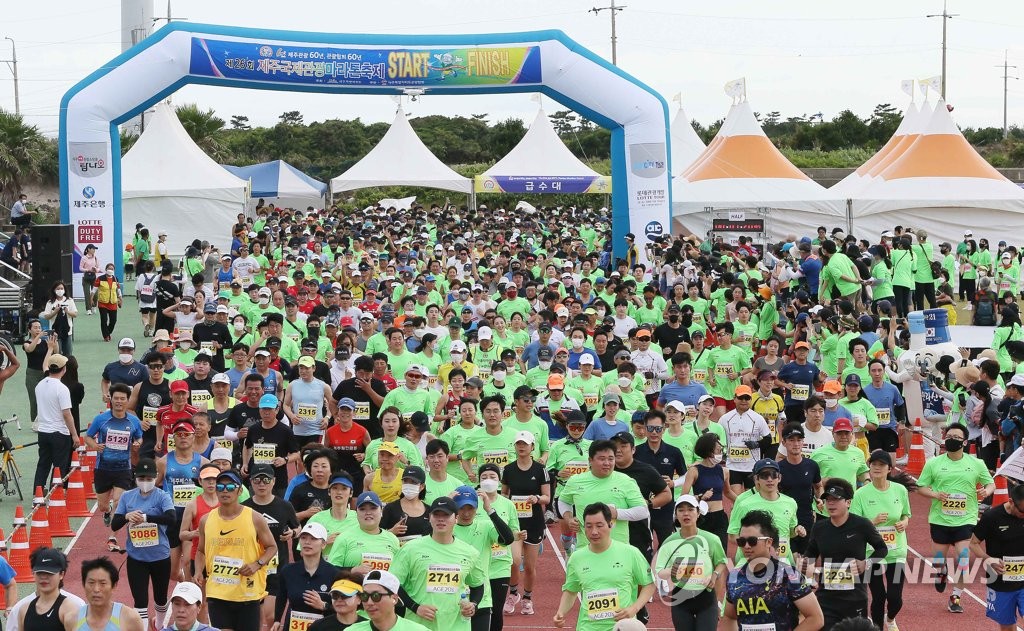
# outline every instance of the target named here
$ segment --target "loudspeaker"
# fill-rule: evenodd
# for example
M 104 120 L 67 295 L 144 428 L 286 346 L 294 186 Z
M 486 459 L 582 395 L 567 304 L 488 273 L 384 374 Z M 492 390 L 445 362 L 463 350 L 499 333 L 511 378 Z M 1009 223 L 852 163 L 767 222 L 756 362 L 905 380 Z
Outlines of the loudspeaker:
M 32 256 L 32 303 L 34 309 L 42 309 L 49 297 L 50 289 L 55 282 L 63 281 L 68 296 L 74 296 L 79 293 L 73 285 L 72 264 L 74 247 L 72 225 L 68 224 L 44 224 L 31 227 Z

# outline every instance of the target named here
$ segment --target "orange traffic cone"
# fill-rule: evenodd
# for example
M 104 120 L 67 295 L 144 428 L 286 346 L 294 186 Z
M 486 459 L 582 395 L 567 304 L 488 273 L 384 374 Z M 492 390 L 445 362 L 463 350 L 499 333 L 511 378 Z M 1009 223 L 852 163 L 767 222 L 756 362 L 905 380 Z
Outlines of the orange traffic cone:
M 971 441 L 969 445 L 969 455 L 976 457 L 977 457 L 977 450 L 976 443 L 972 441 Z
M 82 480 L 85 492 L 85 496 L 87 500 L 96 500 L 97 498 L 94 486 L 94 474 L 93 472 L 97 458 L 97 452 L 89 450 L 85 447 L 84 437 L 80 437 L 81 445 L 80 449 L 84 456 L 81 463 Z
M 923 442 L 923 437 L 920 418 L 916 418 L 913 431 L 911 447 L 907 465 L 905 470 L 910 474 L 916 477 L 920 475 L 925 464 L 925 458 Z
M 992 497 L 992 507 L 1000 506 L 1001 505 L 1008 501 L 1008 490 L 1006 478 L 1000 475 L 995 475 L 994 479 L 996 487 Z M 1001 466 L 1001 459 L 997 461 L 997 471 Z
M 51 537 L 74 537 L 75 533 L 70 527 L 69 518 L 67 512 L 66 502 L 64 490 L 61 484 L 55 483 L 49 502 L 49 517 L 51 533 Z M 54 478 L 60 478 L 60 472 L 59 468 L 54 468 Z
M 43 495 L 42 486 L 37 486 L 33 503 L 33 511 L 30 520 L 29 545 L 30 552 L 42 547 L 53 547 L 53 544 L 49 529 L 48 512 L 46 508 L 46 501 Z
M 16 573 L 16 581 L 20 583 L 34 583 L 34 577 L 32 573 L 29 558 L 29 546 L 28 537 L 25 526 L 25 520 L 23 507 L 19 505 L 16 509 L 14 520 L 14 527 L 10 544 L 10 557 L 9 562 Z
M 76 456 L 72 455 L 72 468 L 67 488 L 67 496 L 66 500 L 68 517 L 87 517 L 91 516 L 91 512 L 87 507 L 83 483 L 80 471 L 80 466 Z
M 0 556 L 7 562 L 7 553 L 6 542 L 4 534 L 2 529 L 0 529 Z M 6 602 L 5 597 L 5 591 L 2 585 L 0 585 L 0 598 L 5 599 L 1 602 Z

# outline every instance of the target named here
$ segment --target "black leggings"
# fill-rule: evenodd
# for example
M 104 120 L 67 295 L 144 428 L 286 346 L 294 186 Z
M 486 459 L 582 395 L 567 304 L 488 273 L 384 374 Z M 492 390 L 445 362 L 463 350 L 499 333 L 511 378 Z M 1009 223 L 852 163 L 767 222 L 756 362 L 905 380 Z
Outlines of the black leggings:
M 74 446 L 72 438 L 68 435 L 57 432 L 41 432 L 37 434 L 38 446 L 38 459 L 32 487 L 50 488 L 51 479 L 51 468 L 60 468 L 62 476 L 68 475 L 70 471 L 71 457 Z
M 260 600 L 243 601 L 239 602 L 213 598 L 209 598 L 207 604 L 211 625 L 222 630 L 231 630 L 246 631 L 260 628 Z
M 897 285 L 893 285 L 894 297 L 894 305 L 896 308 L 898 316 L 902 318 L 905 318 L 910 309 L 911 301 L 911 288 Z
M 149 605 L 149 585 L 151 579 L 155 604 L 162 607 L 167 604 L 167 595 L 171 571 L 171 563 L 170 558 L 149 562 L 136 560 L 129 556 L 126 563 L 128 581 L 136 609 L 146 609 Z
M 110 338 L 116 325 L 118 312 L 115 310 L 111 310 L 103 308 L 98 308 L 100 319 L 101 334 L 103 338 Z
M 976 294 L 976 285 L 977 279 L 963 279 L 961 282 L 959 292 L 961 300 L 965 299 L 973 302 Z
M 724 550 L 728 551 L 728 528 L 729 520 L 724 510 L 710 512 L 705 515 L 698 518 L 698 526 L 699 528 L 717 535 L 720 539 Z
M 916 310 L 923 310 L 926 300 L 929 308 L 935 308 L 936 303 L 934 282 L 926 283 L 915 283 L 914 298 L 914 302 Z
M 719 607 L 713 591 L 706 591 L 693 598 L 685 599 L 678 599 L 677 595 L 680 591 L 677 586 L 672 592 L 671 611 L 672 624 L 675 631 L 713 631 L 717 628 L 719 617 Z
M 492 607 L 487 607 L 489 608 L 478 609 L 471 619 L 471 631 L 489 631 L 491 623 L 492 613 Z
M 504 622 L 503 617 L 503 610 L 504 602 L 508 592 L 510 577 L 508 577 L 490 579 L 492 603 L 489 628 L 490 631 L 502 631 Z
M 884 574 L 880 565 L 872 568 L 869 586 L 871 595 L 870 616 L 874 624 L 880 628 L 885 628 L 883 619 L 886 615 L 890 619 L 894 619 L 901 610 L 903 605 L 903 592 L 905 569 L 904 563 L 889 563 L 884 566 Z

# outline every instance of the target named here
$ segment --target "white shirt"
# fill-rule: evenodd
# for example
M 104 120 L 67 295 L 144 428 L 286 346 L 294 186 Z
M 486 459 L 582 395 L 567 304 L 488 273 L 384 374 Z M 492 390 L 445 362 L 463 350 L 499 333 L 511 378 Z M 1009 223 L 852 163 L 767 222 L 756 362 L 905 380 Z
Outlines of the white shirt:
M 9 631 L 19 631 L 20 628 L 18 624 L 19 616 L 21 610 L 37 597 L 37 593 L 33 591 L 29 595 L 19 600 L 9 612 L 6 623 L 6 629 Z M 80 609 L 86 605 L 85 601 L 78 596 L 61 588 L 60 593 L 64 595 L 67 600 L 72 602 L 76 608 Z
M 27 206 L 25 202 L 19 199 L 12 205 L 11 210 L 11 218 L 17 218 L 25 215 L 25 213 Z
M 70 433 L 63 416 L 63 410 L 70 410 L 72 406 L 69 389 L 59 379 L 47 376 L 38 383 L 35 389 L 35 394 L 37 401 L 37 410 L 38 432 L 43 433 L 59 433 L 70 436 Z
M 614 317 L 614 326 L 613 331 L 616 337 L 627 339 L 628 337 L 629 330 L 637 327 L 637 323 L 635 319 L 628 315 L 623 318 Z
M 735 410 L 729 411 L 720 418 L 719 422 L 726 431 L 727 441 L 727 465 L 730 470 L 742 472 L 752 472 L 754 463 L 762 457 L 760 448 L 748 448 L 745 441 L 758 441 L 771 434 L 765 419 L 751 409 L 741 415 Z
M 645 394 L 650 394 L 661 390 L 662 381 L 670 376 L 670 372 L 664 359 L 661 353 L 654 351 L 655 346 L 653 342 L 647 351 L 636 350 L 631 353 L 631 362 L 636 366 L 639 373 L 650 372 L 655 374 L 648 384 L 645 377 Z
M 832 444 L 833 440 L 832 431 L 830 427 L 822 425 L 820 429 L 816 431 L 811 431 L 804 422 L 803 429 L 805 434 L 804 439 L 803 456 L 808 457 L 817 449 Z M 779 443 L 779 453 L 785 457 L 788 453 L 784 445 L 784 440 Z

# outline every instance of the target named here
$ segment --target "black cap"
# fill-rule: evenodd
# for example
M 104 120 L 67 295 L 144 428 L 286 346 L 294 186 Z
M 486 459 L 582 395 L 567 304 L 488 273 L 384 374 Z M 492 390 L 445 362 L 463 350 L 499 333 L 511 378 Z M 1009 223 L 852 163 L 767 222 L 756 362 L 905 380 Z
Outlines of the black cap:
M 764 458 L 764 459 L 759 460 L 753 465 L 753 469 L 752 471 L 755 476 L 765 469 L 772 469 L 777 472 L 779 472 L 780 468 L 777 462 L 773 459 Z
M 265 476 L 273 478 L 275 477 L 275 471 L 273 466 L 269 464 L 254 464 L 249 473 L 250 479 L 259 476 Z
M 528 394 L 533 396 L 537 396 L 538 391 L 534 389 L 527 385 L 521 385 L 514 390 L 513 397 L 514 399 L 518 399 L 523 396 Z
M 667 310 L 669 313 L 673 313 L 673 312 L 677 313 L 681 311 L 681 310 L 678 304 L 674 303 L 673 303 L 668 306 Z
M 282 341 L 279 337 L 275 336 L 269 336 L 266 341 L 266 348 L 282 348 Z
M 586 424 L 586 416 L 581 410 L 569 410 L 564 413 L 564 415 L 566 425 L 574 424 Z
M 805 437 L 805 433 L 801 425 L 795 423 L 784 428 L 782 435 L 783 439 L 788 439 L 793 437 L 798 436 L 802 438 Z
M 135 477 L 157 477 L 157 468 L 155 460 L 148 458 L 144 458 L 139 460 L 135 468 L 134 473 Z
M 891 455 L 883 449 L 877 449 L 872 451 L 867 461 L 869 464 L 873 462 L 882 462 L 892 468 L 893 464 Z
M 30 570 L 34 573 L 38 572 L 42 573 L 53 574 L 61 573 L 66 571 L 68 566 L 66 556 L 59 550 L 52 548 L 39 549 L 37 556 Z
M 403 470 L 402 479 L 407 479 L 414 480 L 420 484 L 425 484 L 426 478 L 426 473 L 422 467 L 415 465 L 410 465 Z
M 500 479 L 501 471 L 497 464 L 491 463 L 485 463 L 479 467 L 478 472 L 478 479 L 484 472 L 491 471 L 497 474 Z
M 633 436 L 630 432 L 626 431 L 620 431 L 611 437 L 610 440 L 614 442 L 632 445 L 636 444 Z
M 545 321 L 538 325 L 538 331 L 546 331 L 550 332 L 552 329 L 552 327 L 550 323 Z
M 549 347 L 545 346 L 539 349 L 537 355 L 539 360 L 551 360 L 553 357 L 553 352 Z
M 832 480 L 825 488 L 821 498 L 823 500 L 829 497 L 832 497 L 844 500 L 853 500 L 852 486 L 848 483 L 843 484 L 844 480 Z
M 440 512 L 444 512 L 450 514 L 454 514 L 458 511 L 455 502 L 451 497 L 445 496 L 440 496 L 433 501 L 429 508 L 429 513 Z
M 425 412 L 421 411 L 416 411 L 411 415 L 410 422 L 412 426 L 418 430 L 423 431 L 429 430 L 430 426 L 429 418 Z

